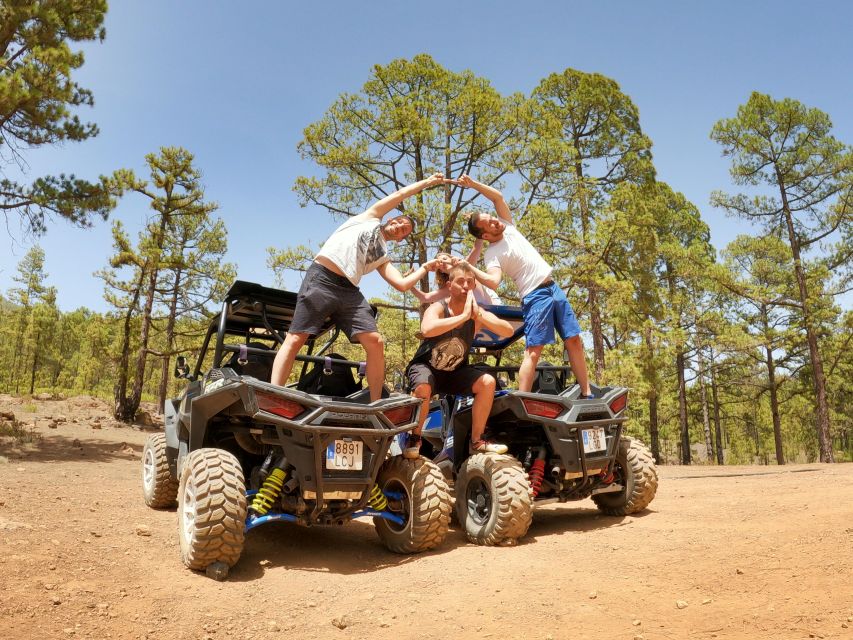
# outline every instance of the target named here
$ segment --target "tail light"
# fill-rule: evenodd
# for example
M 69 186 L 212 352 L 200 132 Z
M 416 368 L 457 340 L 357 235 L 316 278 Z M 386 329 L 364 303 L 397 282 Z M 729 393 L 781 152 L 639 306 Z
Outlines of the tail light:
M 523 399 L 522 402 L 528 414 L 531 415 L 549 418 L 556 418 L 565 409 L 562 405 L 554 403 L 529 399 Z
M 408 406 L 400 407 L 388 410 L 384 412 L 385 417 L 395 425 L 401 425 L 412 421 L 413 413 L 415 409 L 415 405 L 410 405 Z
M 609 405 L 610 410 L 615 414 L 617 414 L 623 411 L 627 405 L 628 393 L 625 393 L 612 401 Z
M 305 411 L 305 407 L 293 401 L 282 398 L 277 396 L 260 393 L 255 393 L 259 408 L 270 413 L 290 419 L 294 418 Z

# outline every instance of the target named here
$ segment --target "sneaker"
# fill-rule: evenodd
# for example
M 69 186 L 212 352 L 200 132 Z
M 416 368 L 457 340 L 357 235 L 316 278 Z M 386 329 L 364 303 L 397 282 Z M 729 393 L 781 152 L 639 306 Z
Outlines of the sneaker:
M 421 435 L 411 434 L 407 435 L 406 447 L 403 451 L 403 456 L 407 459 L 418 459 L 422 440 Z
M 469 450 L 470 454 L 481 453 L 487 453 L 504 454 L 508 451 L 508 447 L 506 445 L 492 442 L 482 439 L 470 443 Z

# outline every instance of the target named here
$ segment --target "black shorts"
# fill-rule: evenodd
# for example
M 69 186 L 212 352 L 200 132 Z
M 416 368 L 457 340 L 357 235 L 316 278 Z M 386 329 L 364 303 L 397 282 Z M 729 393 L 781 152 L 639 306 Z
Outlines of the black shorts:
M 338 275 L 315 261 L 309 268 L 298 293 L 296 305 L 289 333 L 306 333 L 314 337 L 320 332 L 327 317 L 331 317 L 336 326 L 351 340 L 360 333 L 378 331 L 377 324 L 371 308 L 361 292 L 346 277 Z
M 472 386 L 482 377 L 489 374 L 470 365 L 462 365 L 452 371 L 443 371 L 432 368 L 429 364 L 421 362 L 411 363 L 407 371 L 409 388 L 412 392 L 417 386 L 425 383 L 430 385 L 433 394 L 473 395 Z

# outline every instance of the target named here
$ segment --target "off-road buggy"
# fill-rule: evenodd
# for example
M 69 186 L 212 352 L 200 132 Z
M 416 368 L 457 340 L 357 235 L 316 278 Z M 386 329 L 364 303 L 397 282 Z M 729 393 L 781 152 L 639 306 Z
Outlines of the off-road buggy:
M 307 353 L 298 355 L 295 369 L 301 367 L 298 384 L 284 387 L 269 384 L 276 343 L 281 343 L 292 319 L 296 294 L 237 280 L 228 291 L 219 314 L 212 319 L 193 370 L 179 357 L 175 374 L 190 381 L 182 395 L 165 405 L 165 433 L 150 436 L 143 450 L 143 492 L 146 503 L 153 508 L 171 508 L 177 501 L 181 558 L 188 568 L 202 570 L 211 566 L 224 573 L 239 560 L 247 531 L 267 522 L 284 521 L 307 525 L 343 524 L 360 516 L 373 516 L 378 536 L 393 552 L 414 553 L 440 546 L 447 533 L 451 508 L 447 485 L 439 469 L 426 458 L 412 461 L 387 455 L 394 437 L 413 428 L 418 422 L 421 401 L 408 395 L 391 395 L 383 388 L 383 399 L 370 403 L 368 389 L 360 389 L 365 365 L 325 353 L 338 335 L 328 318 L 320 335 L 306 344 Z M 315 351 L 318 339 L 325 343 Z
M 432 402 L 423 433 L 422 455 L 432 458 L 451 484 L 455 481 L 456 515 L 469 540 L 482 545 L 513 544 L 529 530 L 534 504 L 574 501 L 591 497 L 598 508 L 608 515 L 623 516 L 644 510 L 654 498 L 659 483 L 655 463 L 647 447 L 638 440 L 623 433 L 629 389 L 622 387 L 593 387 L 595 399 L 581 399 L 579 385 L 567 386 L 568 366 L 539 365 L 532 393 L 502 390 L 501 379 L 517 374 L 519 366 L 501 366 L 502 351 L 523 336 L 523 317 L 518 307 L 492 306 L 486 308 L 514 325 L 514 335 L 503 339 L 485 330 L 476 335 L 472 351 L 485 361 L 474 365 L 494 374 L 499 382 L 484 436 L 509 446 L 508 455 L 482 454 L 469 455 L 472 396 L 446 396 Z

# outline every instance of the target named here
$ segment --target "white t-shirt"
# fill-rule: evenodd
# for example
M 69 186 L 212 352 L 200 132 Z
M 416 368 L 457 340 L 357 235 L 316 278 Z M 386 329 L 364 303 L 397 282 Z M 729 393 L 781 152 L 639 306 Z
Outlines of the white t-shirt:
M 375 218 L 356 218 L 347 221 L 335 230 L 323 245 L 317 255 L 329 259 L 343 272 L 353 285 L 358 286 L 361 277 L 390 260 L 387 251 L 386 243 L 380 228 L 380 221 Z
M 486 270 L 497 266 L 514 281 L 522 299 L 550 276 L 552 269 L 533 246 L 516 228 L 512 223 L 507 222 L 501 241 L 490 244 L 484 253 L 484 259 Z

